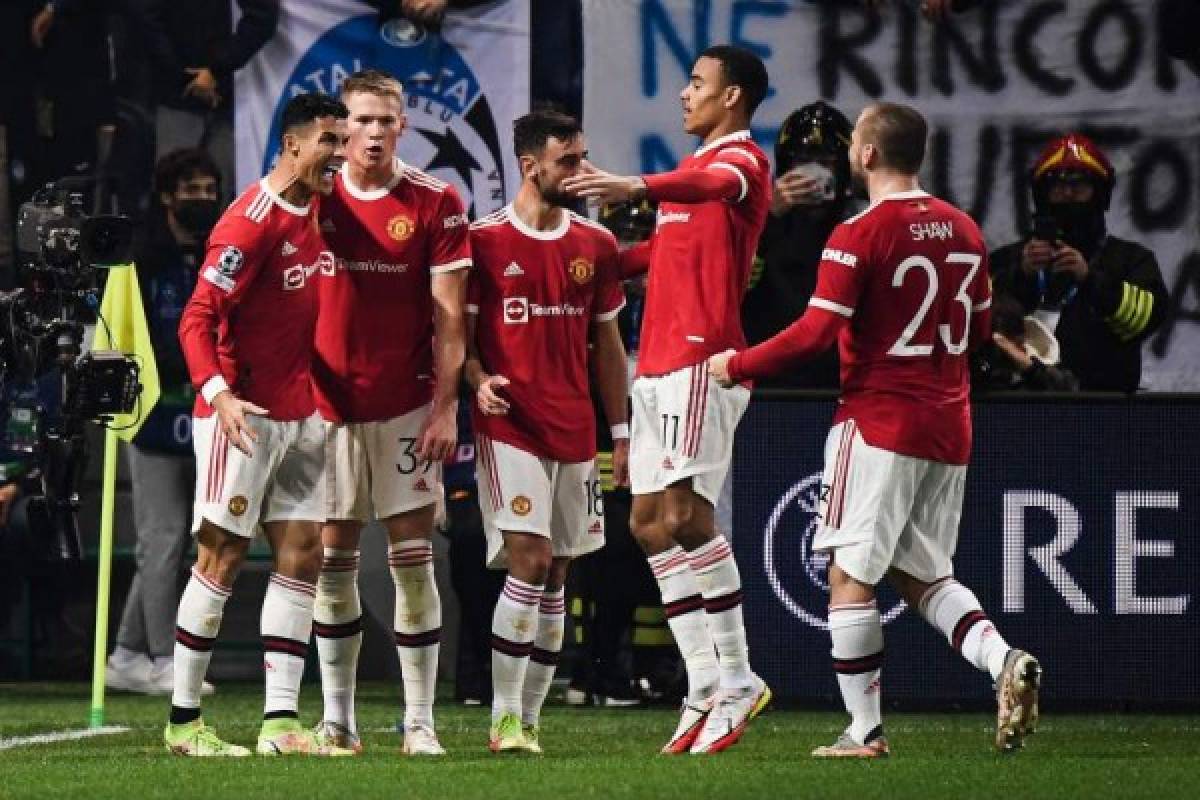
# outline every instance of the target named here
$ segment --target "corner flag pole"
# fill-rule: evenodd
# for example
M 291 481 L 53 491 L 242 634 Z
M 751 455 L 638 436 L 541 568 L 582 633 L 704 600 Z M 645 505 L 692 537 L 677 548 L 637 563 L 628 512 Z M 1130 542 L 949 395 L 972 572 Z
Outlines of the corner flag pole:
M 100 538 L 98 556 L 98 569 L 91 704 L 89 718 L 89 727 L 98 728 L 104 726 L 105 674 L 111 582 L 111 571 L 117 464 L 117 433 L 110 428 L 105 431 Z

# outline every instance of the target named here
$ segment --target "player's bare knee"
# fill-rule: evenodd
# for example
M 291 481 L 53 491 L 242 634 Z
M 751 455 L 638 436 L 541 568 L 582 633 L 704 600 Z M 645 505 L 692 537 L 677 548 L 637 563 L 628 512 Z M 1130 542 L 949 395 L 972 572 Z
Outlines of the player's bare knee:
M 396 514 L 383 521 L 388 533 L 389 541 L 393 544 L 408 541 L 431 538 L 436 515 L 436 506 L 432 504 L 421 508 Z
M 198 546 L 196 569 L 202 576 L 223 586 L 231 586 L 245 560 L 250 543 L 250 539 L 233 534 L 205 519 L 197 536 Z
M 360 541 L 363 524 L 355 520 L 332 520 L 321 527 L 321 539 L 323 547 L 339 550 L 358 550 Z

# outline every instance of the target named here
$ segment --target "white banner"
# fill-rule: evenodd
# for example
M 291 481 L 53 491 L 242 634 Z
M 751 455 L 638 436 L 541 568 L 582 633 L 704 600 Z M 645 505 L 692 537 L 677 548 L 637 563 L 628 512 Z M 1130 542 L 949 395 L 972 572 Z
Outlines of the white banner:
M 400 17 L 381 24 L 375 11 L 358 0 L 283 0 L 277 35 L 235 76 L 237 172 L 239 186 L 247 185 L 267 172 L 278 151 L 280 113 L 285 102 L 296 94 L 314 91 L 336 94 L 343 80 L 358 69 L 378 68 L 402 80 L 406 93 L 408 126 L 397 147 L 404 161 L 456 186 L 474 219 L 502 207 L 515 193 L 520 179 L 512 153 L 512 120 L 529 111 L 529 0 L 499 0 L 472 9 L 448 13 L 441 33 L 427 31 Z
M 853 119 L 864 105 L 878 98 L 910 104 L 921 110 L 931 123 L 931 144 L 922 181 L 929 190 L 964 208 L 980 221 L 993 248 L 1017 239 L 1030 222 L 1028 169 L 1043 144 L 1059 131 L 1080 130 L 1092 136 L 1117 166 L 1117 185 L 1107 224 L 1112 234 L 1144 244 L 1155 252 L 1172 295 L 1173 310 L 1164 328 L 1147 342 L 1142 383 L 1157 390 L 1200 390 L 1200 80 L 1194 71 L 1160 53 L 1157 3 L 1141 0 L 1015 0 L 992 2 L 936 26 L 922 19 L 914 3 L 896 1 L 880 15 L 855 2 L 679 0 L 584 0 L 585 67 L 584 114 L 592 161 L 606 169 L 651 172 L 673 167 L 695 144 L 682 130 L 678 96 L 696 55 L 710 44 L 733 43 L 756 51 L 767 64 L 773 89 L 756 116 L 755 137 L 771 152 L 778 127 L 789 111 L 820 98 L 832 103 Z

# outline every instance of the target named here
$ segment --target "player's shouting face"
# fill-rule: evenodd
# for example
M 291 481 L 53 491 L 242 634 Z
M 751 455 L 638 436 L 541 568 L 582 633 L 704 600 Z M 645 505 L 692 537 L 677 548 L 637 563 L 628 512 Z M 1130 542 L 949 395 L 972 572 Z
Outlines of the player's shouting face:
M 405 128 L 406 121 L 400 97 L 390 94 L 379 94 L 360 91 L 344 96 L 343 100 L 349 110 L 348 125 L 349 142 L 347 148 L 347 158 L 353 166 L 368 172 L 391 164 L 394 157 L 397 139 Z
M 557 206 L 570 207 L 577 198 L 563 190 L 563 183 L 566 179 L 579 174 L 584 160 L 587 156 L 585 141 L 581 134 L 565 140 L 550 136 L 538 155 L 523 155 L 520 159 L 522 169 L 526 177 L 536 186 L 545 202 Z
M 284 147 L 292 156 L 296 180 L 301 183 L 310 191 L 328 195 L 333 191 L 334 177 L 346 158 L 347 129 L 345 120 L 329 116 L 315 118 L 308 124 L 284 135 Z

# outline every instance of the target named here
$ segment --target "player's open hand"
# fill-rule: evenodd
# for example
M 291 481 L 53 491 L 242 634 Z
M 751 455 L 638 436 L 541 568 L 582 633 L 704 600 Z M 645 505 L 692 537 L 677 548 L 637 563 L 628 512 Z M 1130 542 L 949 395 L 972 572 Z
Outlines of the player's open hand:
M 721 387 L 730 388 L 734 384 L 729 371 L 729 362 L 738 352 L 733 349 L 729 349 L 723 352 L 713 355 L 708 360 L 708 372 L 718 383 Z
M 502 375 L 490 375 L 481 382 L 477 390 L 477 400 L 479 407 L 484 414 L 490 416 L 507 414 L 511 404 L 497 393 L 503 387 L 509 385 L 510 381 Z
M 214 396 L 212 405 L 218 416 L 218 421 L 221 429 L 231 444 L 245 454 L 248 458 L 252 458 L 252 444 L 258 441 L 258 434 L 249 426 L 248 415 L 264 416 L 268 414 L 267 410 L 237 397 L 230 390 L 225 390 Z
M 613 439 L 612 460 L 614 485 L 622 487 L 629 486 L 630 479 L 629 468 L 629 439 Z
M 453 451 L 457 444 L 457 429 L 456 408 L 452 406 L 444 409 L 434 409 L 426 419 L 419 435 L 416 448 L 416 455 L 424 461 L 438 463 L 444 461 Z
M 575 196 L 595 200 L 602 203 L 625 202 L 645 192 L 645 184 L 640 176 L 620 176 L 605 172 L 596 168 L 585 159 L 581 165 L 579 173 L 563 180 L 561 186 L 564 191 Z

